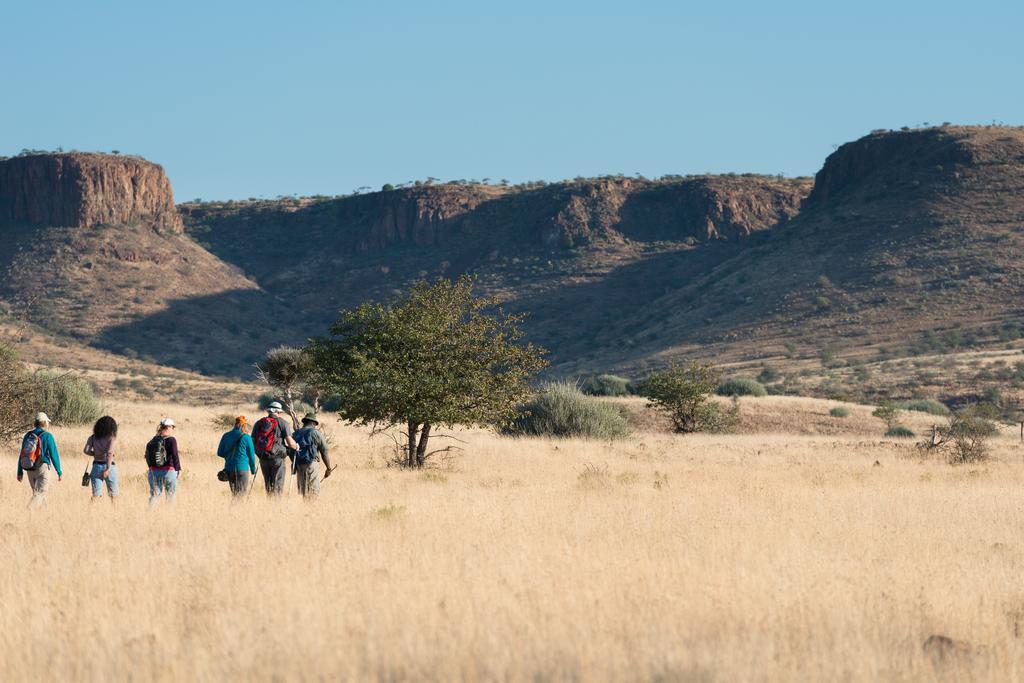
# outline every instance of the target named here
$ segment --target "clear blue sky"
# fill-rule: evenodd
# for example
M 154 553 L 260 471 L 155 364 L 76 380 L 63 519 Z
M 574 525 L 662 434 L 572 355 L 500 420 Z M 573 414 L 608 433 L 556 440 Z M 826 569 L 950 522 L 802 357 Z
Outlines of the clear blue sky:
M 1024 124 L 1024 2 L 822 2 L 547 1 L 289 2 L 141 2 L 5 0 L 0 9 L 0 154 L 14 154 L 23 148 L 113 150 L 139 154 L 165 165 L 179 199 L 346 193 L 357 187 L 429 177 L 533 180 L 613 173 L 757 172 L 813 175 L 833 146 L 875 129 L 932 122 Z

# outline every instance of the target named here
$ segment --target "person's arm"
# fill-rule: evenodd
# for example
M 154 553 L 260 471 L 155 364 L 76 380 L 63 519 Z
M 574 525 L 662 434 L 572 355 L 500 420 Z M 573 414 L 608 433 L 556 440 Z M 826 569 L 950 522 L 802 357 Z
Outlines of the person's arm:
M 19 482 L 22 481 L 23 477 L 23 469 L 21 465 L 20 458 L 19 456 L 18 460 L 17 473 L 17 479 Z
M 44 447 L 47 451 L 51 462 L 58 476 L 58 480 L 62 480 L 62 469 L 60 461 L 59 451 L 54 438 L 52 434 L 48 432 L 44 432 L 43 441 L 44 439 Z
M 114 449 L 116 441 L 116 437 L 111 436 L 109 440 L 109 444 L 106 450 L 105 461 L 106 466 L 101 477 L 105 480 L 109 478 L 110 469 L 113 465 L 114 457 Z
M 256 459 L 254 443 L 250 435 L 246 434 L 242 438 L 242 444 L 247 457 L 250 471 L 253 476 L 255 476 L 257 472 L 256 465 Z
M 328 446 L 325 439 L 320 431 L 317 429 L 313 431 L 317 442 L 317 448 L 325 468 L 329 469 L 331 468 L 331 464 L 328 452 Z
M 223 435 L 218 445 L 217 452 L 217 456 L 221 458 L 225 460 L 228 454 L 227 449 L 227 443 L 228 435 L 231 433 L 229 432 Z
M 165 442 L 165 446 L 167 451 L 169 461 L 175 471 L 180 473 L 181 467 L 180 463 L 178 446 L 175 437 L 168 437 Z
M 284 420 L 279 420 L 279 423 L 282 427 L 285 437 L 284 442 L 289 450 L 293 452 L 298 450 L 299 447 L 293 436 L 290 428 Z M 291 452 L 288 456 L 292 456 Z
M 94 440 L 91 435 L 87 440 L 87 441 L 83 450 L 83 453 L 90 456 L 95 456 L 94 444 Z

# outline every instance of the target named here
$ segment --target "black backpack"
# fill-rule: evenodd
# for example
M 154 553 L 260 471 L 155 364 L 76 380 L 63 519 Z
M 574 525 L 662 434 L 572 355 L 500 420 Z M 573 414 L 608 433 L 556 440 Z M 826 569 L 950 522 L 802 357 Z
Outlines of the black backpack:
M 150 440 L 146 447 L 146 459 L 148 467 L 163 467 L 167 465 L 168 461 L 165 442 L 165 437 L 158 435 Z

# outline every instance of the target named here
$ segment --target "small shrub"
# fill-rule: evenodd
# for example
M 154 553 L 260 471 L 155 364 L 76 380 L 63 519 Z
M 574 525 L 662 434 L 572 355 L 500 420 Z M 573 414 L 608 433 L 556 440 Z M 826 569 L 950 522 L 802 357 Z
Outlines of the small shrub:
M 762 397 L 767 395 L 767 390 L 761 383 L 754 379 L 749 377 L 735 377 L 726 380 L 718 385 L 716 393 L 721 396 L 745 396 Z
M 999 413 L 987 404 L 967 407 L 949 415 L 948 424 L 937 429 L 930 441 L 918 445 L 926 448 L 944 451 L 950 464 L 963 464 L 985 460 L 988 456 L 988 439 L 998 434 L 998 428 L 994 421 Z
M 522 407 L 507 432 L 513 434 L 537 436 L 574 437 L 609 439 L 627 436 L 630 431 L 628 419 L 617 406 L 586 396 L 573 383 L 557 382 L 544 385 L 536 395 Z
M 94 422 L 103 414 L 103 407 L 91 384 L 82 378 L 69 374 L 59 375 L 47 372 L 40 372 L 35 375 L 35 382 L 39 391 L 38 406 L 50 417 L 54 424 L 63 425 L 76 425 Z
M 224 413 L 213 416 L 209 422 L 217 429 L 229 430 L 233 429 L 235 422 L 235 416 L 229 413 Z
M 885 434 L 886 437 L 901 438 L 912 438 L 916 435 L 912 430 L 902 425 L 895 424 L 889 427 Z
M 343 397 L 339 394 L 332 394 L 320 400 L 321 410 L 331 412 L 335 412 L 342 406 Z
M 605 488 L 609 486 L 610 482 L 609 472 L 607 465 L 600 467 L 587 463 L 578 475 L 578 482 L 580 487 L 586 490 L 592 490 Z
M 850 411 L 847 407 L 843 406 L 836 406 L 831 409 L 829 414 L 833 417 L 840 418 L 845 418 L 850 415 Z
M 949 408 L 937 400 L 931 399 L 917 399 L 919 400 L 898 401 L 895 405 L 900 408 L 905 410 L 925 413 L 938 416 L 948 416 L 950 412 Z
M 609 374 L 600 374 L 587 377 L 581 383 L 580 388 L 583 393 L 594 396 L 627 396 L 633 394 L 631 383 L 627 378 Z
M 726 408 L 710 399 L 711 392 L 719 385 L 719 373 L 713 366 L 694 362 L 687 366 L 675 366 L 665 371 L 653 372 L 637 386 L 638 393 L 648 398 L 649 406 L 668 413 L 674 424 L 676 431 L 681 433 L 702 432 L 721 432 L 729 430 L 739 422 L 739 407 L 735 396 L 730 407 Z
M 765 385 L 779 381 L 781 377 L 780 373 L 771 367 L 765 366 L 761 371 L 757 377 L 757 381 Z

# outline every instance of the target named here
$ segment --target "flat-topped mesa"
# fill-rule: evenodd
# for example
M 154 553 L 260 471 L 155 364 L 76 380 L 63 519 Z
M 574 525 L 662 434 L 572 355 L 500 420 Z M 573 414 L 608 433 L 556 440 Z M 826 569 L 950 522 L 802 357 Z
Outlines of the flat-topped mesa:
M 943 126 L 930 128 L 896 131 L 876 131 L 857 140 L 844 144 L 829 156 L 816 176 L 814 187 L 806 202 L 806 208 L 891 197 L 922 198 L 950 191 L 960 192 L 971 177 L 1014 172 L 1024 164 L 1024 129 L 998 126 Z
M 183 232 L 182 223 L 174 204 L 172 188 L 161 166 L 140 158 L 117 155 L 73 152 L 24 156 L 0 161 L 0 223 L 22 223 L 37 226 L 84 227 L 106 224 L 126 224 L 143 222 L 160 231 Z

